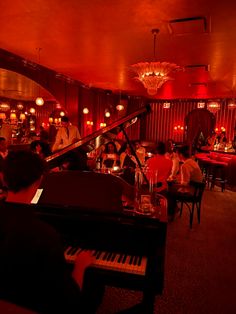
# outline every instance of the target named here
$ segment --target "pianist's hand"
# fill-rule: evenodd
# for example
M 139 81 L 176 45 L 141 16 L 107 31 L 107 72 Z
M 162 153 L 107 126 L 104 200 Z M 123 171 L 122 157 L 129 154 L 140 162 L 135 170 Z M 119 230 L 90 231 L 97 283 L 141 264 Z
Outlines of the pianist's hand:
M 72 275 L 74 279 L 80 287 L 82 290 L 83 283 L 84 273 L 87 267 L 91 266 L 95 258 L 92 254 L 91 252 L 82 251 L 77 257 L 75 261 L 73 273 Z

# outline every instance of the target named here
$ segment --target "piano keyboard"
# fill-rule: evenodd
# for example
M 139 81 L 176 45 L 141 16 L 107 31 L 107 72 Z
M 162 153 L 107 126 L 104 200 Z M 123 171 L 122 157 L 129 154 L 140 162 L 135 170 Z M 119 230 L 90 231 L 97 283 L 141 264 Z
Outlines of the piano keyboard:
M 76 247 L 70 246 L 65 249 L 64 254 L 66 261 L 73 264 L 78 254 L 79 254 L 83 251 L 91 252 L 94 257 L 95 255 L 95 260 L 91 267 L 106 269 L 114 271 L 123 272 L 140 275 L 145 276 L 146 269 L 147 263 L 147 258 L 142 256 L 135 256 L 102 251 L 92 250 L 87 250 Z

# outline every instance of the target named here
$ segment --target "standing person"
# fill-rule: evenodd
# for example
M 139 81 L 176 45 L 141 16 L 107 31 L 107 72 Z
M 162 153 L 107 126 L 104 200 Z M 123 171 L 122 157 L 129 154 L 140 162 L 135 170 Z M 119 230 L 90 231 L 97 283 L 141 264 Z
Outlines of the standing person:
M 65 116 L 64 115 L 61 119 L 61 126 L 58 130 L 56 136 L 55 142 L 53 146 L 52 145 L 52 150 L 53 152 L 66 147 L 74 143 L 80 139 L 81 137 L 78 128 L 75 126 L 70 124 L 69 122 L 69 118 Z
M 92 262 L 93 258 L 90 253 L 84 252 L 79 254 L 75 263 L 73 272 L 69 273 L 64 256 L 63 247 L 61 243 L 60 238 L 56 231 L 49 225 L 40 220 L 35 214 L 33 209 L 26 205 L 30 203 L 38 188 L 44 173 L 44 161 L 36 154 L 29 151 L 17 151 L 15 152 L 10 152 L 4 162 L 4 179 L 8 188 L 8 194 L 5 202 L 1 202 L 0 211 L 0 298 L 41 313 L 91 313 L 88 308 L 84 310 L 82 294 L 83 280 L 85 270 Z M 19 203 L 21 204 L 19 211 Z

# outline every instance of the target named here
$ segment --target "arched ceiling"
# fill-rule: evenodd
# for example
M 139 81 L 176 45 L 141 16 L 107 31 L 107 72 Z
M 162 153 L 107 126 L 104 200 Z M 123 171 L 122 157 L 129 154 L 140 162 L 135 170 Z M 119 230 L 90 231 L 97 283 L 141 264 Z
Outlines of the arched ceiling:
M 153 37 L 150 30 L 157 27 L 161 32 L 157 35 L 156 56 L 159 61 L 174 62 L 185 70 L 172 74 L 173 80 L 168 82 L 159 89 L 156 98 L 192 98 L 225 97 L 234 96 L 236 77 L 236 45 L 235 41 L 236 27 L 236 2 L 231 1 L 199 0 L 103 0 L 69 0 L 65 1 L 57 0 L 6 0 L 0 2 L 0 18 L 1 22 L 0 43 L 1 48 L 37 63 L 38 57 L 36 48 L 41 47 L 41 64 L 63 74 L 80 81 L 89 86 L 112 90 L 116 92 L 121 90 L 131 94 L 148 96 L 145 89 L 141 83 L 134 80 L 135 74 L 131 69 L 130 65 L 142 61 L 153 61 Z

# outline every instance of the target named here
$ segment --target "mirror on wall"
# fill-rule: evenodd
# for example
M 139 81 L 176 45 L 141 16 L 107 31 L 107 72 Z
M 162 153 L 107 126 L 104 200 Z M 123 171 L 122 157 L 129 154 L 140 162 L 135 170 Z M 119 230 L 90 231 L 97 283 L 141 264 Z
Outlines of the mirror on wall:
M 31 134 L 39 134 L 42 124 L 46 129 L 48 125 L 48 120 L 51 112 L 58 106 L 57 101 L 53 95 L 34 81 L 18 73 L 0 68 L 0 136 L 6 136 L 3 131 L 8 125 L 8 130 L 11 130 L 11 136 L 7 135 L 9 137 L 8 142 L 11 144 L 23 143 L 30 141 Z M 44 106 L 39 106 L 34 102 L 39 95 L 40 90 L 40 95 L 44 100 Z

